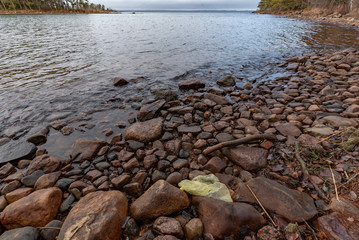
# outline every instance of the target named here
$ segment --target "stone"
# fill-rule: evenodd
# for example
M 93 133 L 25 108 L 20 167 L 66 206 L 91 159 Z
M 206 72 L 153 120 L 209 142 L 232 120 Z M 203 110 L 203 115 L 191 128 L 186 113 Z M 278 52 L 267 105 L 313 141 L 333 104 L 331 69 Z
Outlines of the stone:
M 124 86 L 128 84 L 129 82 L 125 79 L 118 77 L 117 77 L 113 79 L 113 85 L 117 87 L 122 86 Z
M 163 125 L 164 120 L 161 118 L 156 118 L 143 122 L 135 123 L 128 128 L 126 129 L 125 138 L 127 140 L 133 140 L 145 143 L 156 140 L 160 138 L 162 133 Z
M 157 85 L 150 88 L 150 93 L 155 96 L 156 99 L 164 99 L 167 101 L 176 100 L 178 96 L 176 90 L 176 88 L 167 84 L 162 84 L 164 85 Z
M 283 239 L 283 237 L 280 231 L 275 228 L 271 226 L 268 225 L 263 227 L 257 232 L 257 239 L 260 240 L 278 240 Z
M 32 159 L 32 158 L 35 154 L 37 149 L 35 145 L 26 141 L 22 141 L 18 140 L 19 141 L 11 141 L 6 144 L 0 146 L 0 163 L 4 163 L 11 162 L 23 159 Z
M 15 190 L 17 188 L 21 186 L 21 183 L 17 180 L 15 180 L 11 182 L 4 186 L 1 190 L 1 194 L 4 195 L 5 195 L 10 192 Z
M 180 223 L 176 219 L 168 217 L 159 217 L 154 221 L 153 228 L 161 233 L 165 235 L 173 235 L 181 238 L 184 234 Z
M 159 180 L 154 184 L 141 196 L 131 205 L 130 209 L 131 215 L 134 219 L 139 220 L 151 219 L 156 218 L 160 216 L 165 216 L 184 209 L 188 207 L 190 203 L 187 195 L 182 191 L 178 188 L 173 186 L 169 183 L 163 180 Z
M 28 187 L 33 187 L 38 179 L 45 174 L 44 173 L 42 170 L 38 170 L 34 172 L 29 175 L 22 178 L 21 180 L 22 184 L 23 184 Z
M 27 135 L 27 141 L 32 143 L 36 145 L 39 144 L 46 142 L 47 135 L 49 132 L 49 127 L 47 126 L 39 126 L 30 130 L 30 131 Z
M 182 175 L 178 172 L 174 172 L 172 173 L 167 177 L 166 181 L 173 185 L 174 186 L 178 186 L 178 184 L 181 180 L 182 182 Z
M 238 235 L 241 229 L 246 228 L 256 231 L 266 223 L 265 219 L 261 215 L 254 207 L 248 204 L 244 203 L 230 203 L 215 199 L 195 196 L 192 201 L 193 205 L 197 206 L 197 211 L 200 218 L 203 224 L 204 228 L 204 233 L 213 235 L 214 239 L 224 239 L 226 236 L 235 235 L 235 239 L 242 239 L 242 237 Z
M 265 209 L 276 212 L 276 214 L 280 215 L 286 218 L 291 221 L 296 222 L 303 222 L 303 220 L 308 220 L 314 217 L 318 213 L 314 204 L 313 200 L 310 196 L 305 193 L 290 189 L 272 180 L 262 177 L 258 177 L 248 181 L 247 184 L 252 190 L 264 207 Z M 245 197 L 252 203 L 256 203 L 256 201 L 251 192 L 250 192 L 245 184 L 239 183 L 236 192 L 240 195 Z
M 158 112 L 160 109 L 166 102 L 166 101 L 162 99 L 145 105 L 141 107 L 141 108 L 139 111 L 137 116 L 138 120 L 143 121 L 149 120 L 155 117 L 155 116 Z
M 65 220 L 59 233 L 58 240 L 80 240 L 84 239 L 91 240 L 97 240 L 120 239 L 122 234 L 122 220 L 127 216 L 128 201 L 124 194 L 119 191 L 107 191 L 109 192 L 97 191 L 99 192 L 89 193 L 84 197 L 73 207 Z
M 56 238 L 58 235 L 60 231 L 60 229 L 55 229 L 57 228 L 61 228 L 62 226 L 62 222 L 58 220 L 53 220 L 45 226 L 45 229 L 41 230 L 40 234 L 42 238 L 43 238 L 46 240 L 56 240 Z
M 355 126 L 357 123 L 357 122 L 351 119 L 345 118 L 338 116 L 327 116 L 322 119 L 323 121 L 328 123 L 334 127 L 336 128 L 345 127 Z
M 204 94 L 204 98 L 207 99 L 208 99 L 214 102 L 219 105 L 226 105 L 230 103 L 225 97 L 209 93 L 205 93 L 207 94 Z
M 236 84 L 235 79 L 233 76 L 226 76 L 222 78 L 218 80 L 217 79 L 217 84 L 224 87 L 230 87 L 235 85 Z
M 171 235 L 160 235 L 155 238 L 152 240 L 179 240 L 179 239 Z
M 187 240 L 191 240 L 196 238 L 200 238 L 202 236 L 203 232 L 203 225 L 202 221 L 198 218 L 193 218 L 186 224 L 184 228 L 185 232 L 185 235 Z
M 74 195 L 70 194 L 63 202 L 60 206 L 59 211 L 62 213 L 66 212 L 69 208 L 70 209 L 71 206 L 75 201 L 76 200 Z
M 204 169 L 211 171 L 213 173 L 219 173 L 223 171 L 226 167 L 227 166 L 225 162 L 220 158 L 216 156 L 214 157 L 213 157 L 208 161 L 204 167 Z
M 203 88 L 205 87 L 205 83 L 199 80 L 195 79 L 188 79 L 183 81 L 178 84 L 179 88 L 179 89 L 184 90 L 188 90 L 193 89 L 198 90 L 199 88 Z
M 179 133 L 188 133 L 197 134 L 201 132 L 202 130 L 200 126 L 192 126 L 182 125 L 177 128 L 177 129 Z
M 224 142 L 234 140 L 235 138 L 231 135 L 227 133 L 222 132 L 216 135 L 216 140 L 217 138 L 218 142 Z
M 141 196 L 142 192 L 142 186 L 141 184 L 137 182 L 133 182 L 133 183 L 126 184 L 123 188 L 124 192 L 129 195 L 137 198 L 137 197 Z
M 22 227 L 24 228 L 19 228 L 7 231 L 3 233 L 0 237 L 1 240 L 38 240 L 39 236 L 39 230 L 33 227 Z
M 7 202 L 5 198 L 5 196 L 0 196 L 0 211 L 1 211 L 7 206 Z
M 317 229 L 322 233 L 323 233 L 326 238 L 326 239 L 335 240 L 344 240 L 342 239 L 350 240 L 354 240 L 359 239 L 359 226 L 357 222 L 350 221 L 350 218 L 345 217 L 339 213 L 335 212 L 332 213 L 318 218 L 315 223 L 316 229 Z
M 176 107 L 172 107 L 168 109 L 168 113 L 169 112 L 173 114 L 183 115 L 188 114 L 192 114 L 194 109 L 193 107 L 183 106 L 174 106 Z M 177 121 L 182 123 L 183 121 L 183 119 L 178 119 Z
M 90 171 L 86 174 L 84 178 L 92 182 L 93 182 L 97 179 L 103 175 L 103 173 L 98 170 L 94 170 Z
M 32 192 L 32 188 L 19 188 L 7 194 L 6 195 L 5 197 L 9 204 L 14 202 L 22 198 L 27 196 Z
M 323 126 L 316 126 L 311 128 L 307 128 L 306 127 L 305 132 L 315 137 L 328 137 L 334 134 L 334 132 L 332 128 Z
M 26 176 L 31 174 L 38 170 L 42 170 L 45 173 L 50 173 L 55 171 L 58 170 L 61 165 L 61 162 L 57 159 L 48 155 L 49 154 L 43 154 L 45 155 L 41 155 L 32 160 L 30 164 L 26 170 L 24 171 L 24 175 Z
M 173 168 L 178 169 L 184 168 L 189 166 L 189 161 L 185 159 L 179 159 L 175 161 L 174 161 L 172 165 L 173 165 Z
M 278 125 L 276 128 L 282 135 L 287 137 L 290 136 L 298 137 L 301 133 L 300 129 L 293 124 L 289 123 L 285 123 L 285 124 Z
M 71 184 L 76 181 L 74 180 L 76 179 L 65 178 L 61 178 L 63 179 L 59 179 L 56 183 L 55 186 L 59 188 L 63 191 L 66 191 L 70 185 Z
M 104 146 L 106 145 L 106 142 L 96 141 L 92 141 L 84 139 L 77 139 L 73 145 L 72 150 L 70 154 L 71 158 L 81 162 L 85 160 L 89 160 L 96 156 L 98 151 Z
M 44 188 L 53 187 L 57 181 L 60 176 L 61 176 L 61 172 L 59 171 L 57 172 L 55 172 L 43 175 L 39 177 L 35 184 L 34 188 L 37 190 L 44 189 Z
M 132 177 L 128 174 L 123 174 L 117 177 L 112 179 L 111 182 L 116 189 L 120 189 L 128 183 L 130 182 L 131 178 Z
M 0 178 L 3 178 L 9 175 L 15 170 L 15 168 L 11 163 L 7 163 L 1 167 L 0 170 Z
M 359 222 L 359 209 L 353 204 L 349 201 L 340 197 L 338 201 L 336 198 L 333 198 L 330 203 L 330 208 L 333 212 L 337 212 L 344 216 L 345 217 L 349 218 L 353 218 L 355 221 Z
M 266 167 L 267 163 L 267 159 L 268 151 L 264 149 L 260 148 L 249 147 L 239 146 L 241 147 L 232 148 L 224 150 L 223 151 L 226 156 L 234 163 L 239 165 L 248 171 L 257 171 L 261 169 L 262 168 Z
M 3 211 L 0 216 L 0 220 L 3 226 L 8 229 L 12 229 L 27 226 L 39 227 L 43 227 L 52 220 L 56 217 L 58 209 L 61 203 L 62 199 L 62 193 L 60 189 L 54 187 L 52 188 L 44 189 L 36 191 L 27 196 L 20 199 L 12 203 L 6 207 Z

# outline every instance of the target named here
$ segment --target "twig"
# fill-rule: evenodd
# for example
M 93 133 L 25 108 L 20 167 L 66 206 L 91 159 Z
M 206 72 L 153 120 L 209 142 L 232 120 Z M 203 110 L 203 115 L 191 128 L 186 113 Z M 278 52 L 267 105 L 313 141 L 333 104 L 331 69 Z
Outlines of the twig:
M 239 139 L 229 141 L 220 143 L 210 147 L 206 148 L 203 152 L 204 155 L 207 155 L 217 150 L 224 148 L 224 147 L 237 146 L 237 145 L 246 143 L 259 140 L 266 140 L 264 139 L 272 140 L 276 140 L 276 138 L 274 135 L 264 134 L 262 135 L 254 135 L 246 137 Z
M 299 161 L 304 175 L 309 177 L 309 180 L 316 190 L 320 196 L 322 198 L 328 200 L 328 199 L 322 191 L 312 179 L 308 171 L 304 160 L 303 159 L 300 155 L 299 149 L 299 145 L 298 142 L 296 142 L 295 147 L 295 155 L 298 161 Z
M 277 227 L 277 226 L 266 210 L 261 203 L 257 197 L 248 184 L 246 184 L 247 188 L 249 189 L 251 193 L 254 197 L 267 216 L 275 227 Z
M 336 198 L 339 202 L 338 190 L 337 192 L 336 182 L 333 171 L 329 163 L 329 166 L 333 180 L 335 190 L 336 196 Z
M 348 178 L 347 182 L 344 183 L 339 186 L 338 189 L 339 189 L 347 184 L 357 177 L 359 174 L 359 173 L 357 173 L 349 179 Z
M 312 232 L 313 236 L 315 239 L 316 240 L 318 240 L 318 237 L 317 239 L 316 234 L 313 228 L 303 219 L 302 219 L 306 225 Z

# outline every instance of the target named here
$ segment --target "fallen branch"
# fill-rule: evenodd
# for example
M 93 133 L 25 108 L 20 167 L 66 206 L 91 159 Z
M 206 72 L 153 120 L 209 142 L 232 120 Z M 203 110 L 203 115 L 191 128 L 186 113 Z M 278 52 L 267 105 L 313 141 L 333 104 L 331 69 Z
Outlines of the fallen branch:
M 210 147 L 206 148 L 203 152 L 204 155 L 207 155 L 217 150 L 219 150 L 225 147 L 229 147 L 236 146 L 242 144 L 260 140 L 276 140 L 276 138 L 274 135 L 264 134 L 262 135 L 254 135 L 246 137 L 239 139 L 229 141 L 220 143 Z
M 247 188 L 249 189 L 251 193 L 254 197 L 267 216 L 275 227 L 277 227 L 277 226 L 266 210 L 261 203 L 255 194 L 252 190 L 249 185 L 246 184 Z
M 309 180 L 316 190 L 320 196 L 322 198 L 328 200 L 328 199 L 322 191 L 312 179 L 307 169 L 306 164 L 302 157 L 300 155 L 299 146 L 298 141 L 295 145 L 295 155 L 297 159 L 300 163 L 304 176 L 309 178 Z

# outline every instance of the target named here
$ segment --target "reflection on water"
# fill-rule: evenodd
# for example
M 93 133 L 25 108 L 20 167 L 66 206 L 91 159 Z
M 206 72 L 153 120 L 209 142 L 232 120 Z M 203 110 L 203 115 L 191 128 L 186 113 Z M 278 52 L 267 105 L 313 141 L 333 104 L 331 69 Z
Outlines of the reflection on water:
M 189 71 L 189 75 L 207 81 L 208 86 L 213 85 L 218 78 L 228 73 L 247 80 L 262 80 L 264 75 L 276 74 L 275 64 L 283 61 L 283 56 L 289 56 L 315 49 L 341 49 L 349 47 L 359 47 L 358 33 L 353 30 L 326 24 L 313 23 L 267 15 L 255 15 L 248 12 L 234 12 L 230 13 L 152 13 L 104 15 L 16 15 L 0 16 L 0 104 L 0 122 L 3 130 L 13 125 L 33 126 L 59 118 L 69 120 L 91 118 L 93 112 L 115 109 L 121 104 L 138 106 L 140 102 L 129 102 L 128 97 L 137 95 L 149 98 L 148 88 L 161 82 L 176 84 L 176 76 Z M 142 76 L 146 78 L 121 88 L 112 87 L 111 79 L 115 77 L 134 78 Z

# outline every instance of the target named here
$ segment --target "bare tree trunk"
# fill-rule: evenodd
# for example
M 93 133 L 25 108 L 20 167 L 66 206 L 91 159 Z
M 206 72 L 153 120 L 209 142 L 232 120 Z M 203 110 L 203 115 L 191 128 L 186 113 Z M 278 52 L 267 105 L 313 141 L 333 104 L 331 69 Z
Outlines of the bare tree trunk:
M 0 0 L 4 9 L 5 11 L 6 9 L 6 7 L 3 1 L 4 0 Z

